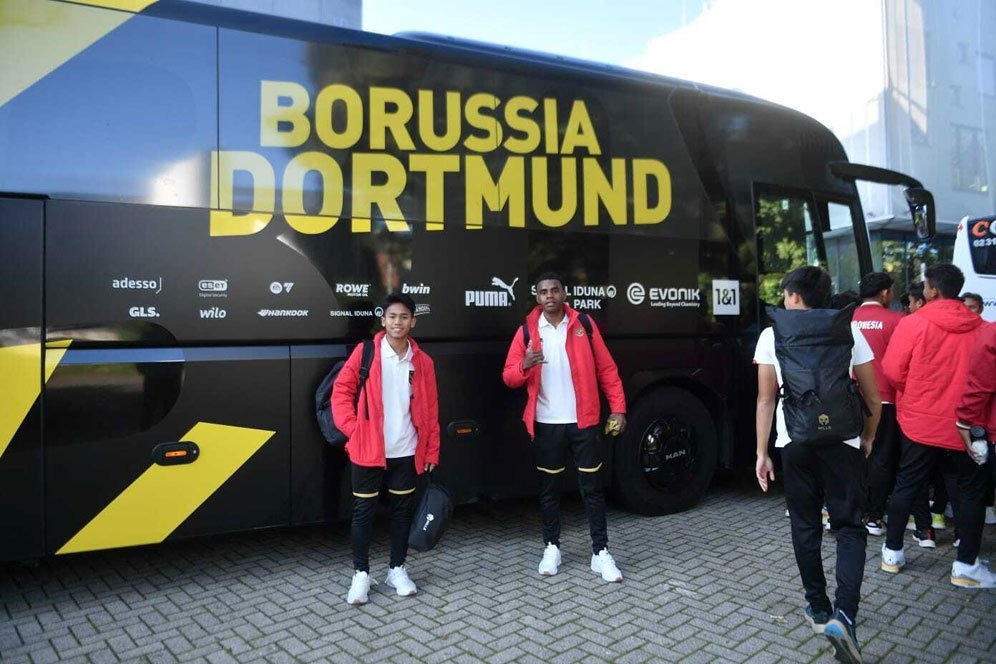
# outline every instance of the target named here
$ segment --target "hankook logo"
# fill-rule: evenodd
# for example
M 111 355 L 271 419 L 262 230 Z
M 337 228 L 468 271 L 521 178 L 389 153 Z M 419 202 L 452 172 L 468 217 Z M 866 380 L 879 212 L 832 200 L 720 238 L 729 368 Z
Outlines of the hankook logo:
M 261 317 L 307 317 L 309 314 L 309 310 L 293 309 L 261 309 L 256 313 Z

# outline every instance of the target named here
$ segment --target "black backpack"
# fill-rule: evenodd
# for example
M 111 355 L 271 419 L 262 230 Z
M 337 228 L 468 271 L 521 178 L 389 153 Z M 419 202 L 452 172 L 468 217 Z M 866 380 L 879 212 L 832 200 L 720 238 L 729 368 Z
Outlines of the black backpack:
M 579 312 L 578 316 L 578 320 L 586 331 L 590 347 L 593 343 L 592 336 L 592 326 L 590 318 L 587 313 Z M 527 323 L 522 323 L 523 341 L 524 345 L 528 347 L 531 337 Z
M 422 495 L 412 520 L 409 535 L 409 547 L 420 552 L 428 551 L 434 547 L 442 536 L 449 522 L 453 509 L 453 502 L 449 491 L 444 487 L 430 481 Z
M 333 446 L 343 446 L 348 438 L 336 427 L 332 416 L 330 400 L 334 384 L 346 360 L 338 360 L 320 383 L 315 393 L 315 406 L 316 418 L 322 434 L 326 441 Z M 359 396 L 368 376 L 374 352 L 373 341 L 364 339 L 357 389 L 354 404 L 358 402 Z
M 850 373 L 853 342 L 851 319 L 855 306 L 851 305 L 843 309 L 786 310 L 769 307 L 767 311 L 773 325 L 776 357 L 780 367 L 782 380 L 781 396 L 787 433 L 792 442 L 813 444 L 836 443 L 861 435 L 868 410 Z

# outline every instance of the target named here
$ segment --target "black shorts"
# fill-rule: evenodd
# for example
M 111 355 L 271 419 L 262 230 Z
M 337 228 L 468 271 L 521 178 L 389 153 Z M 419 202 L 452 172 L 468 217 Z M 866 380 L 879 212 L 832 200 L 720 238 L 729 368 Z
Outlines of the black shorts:
M 570 452 L 579 472 L 595 473 L 601 469 L 602 461 L 601 439 L 598 425 L 581 429 L 575 424 L 548 424 L 536 422 L 533 446 L 537 470 L 550 474 L 559 474 L 566 469 L 568 452 Z
M 414 456 L 386 459 L 387 468 L 361 466 L 351 463 L 351 478 L 353 495 L 358 498 L 376 498 L 385 484 L 391 495 L 403 496 L 415 493 L 417 473 L 415 469 Z

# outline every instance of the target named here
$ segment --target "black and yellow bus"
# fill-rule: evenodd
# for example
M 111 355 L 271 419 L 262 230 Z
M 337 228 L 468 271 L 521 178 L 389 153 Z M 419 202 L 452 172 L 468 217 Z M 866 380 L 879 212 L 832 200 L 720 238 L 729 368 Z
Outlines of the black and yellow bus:
M 659 515 L 688 508 L 704 493 L 716 468 L 749 464 L 753 447 L 754 374 L 750 362 L 766 299 L 776 298 L 779 276 L 803 262 L 827 265 L 839 290 L 851 289 L 872 264 L 855 178 L 905 184 L 919 219 L 932 212 L 928 193 L 904 175 L 850 165 L 837 139 L 810 117 L 742 94 L 581 61 L 420 34 L 386 37 L 170 0 L 0 1 L 0 485 L 0 560 L 145 544 L 210 533 L 319 522 L 341 517 L 348 502 L 343 453 L 324 444 L 314 417 L 314 390 L 329 366 L 379 326 L 378 303 L 394 288 L 410 293 L 419 307 L 417 337 L 437 362 L 443 435 L 441 477 L 461 502 L 532 494 L 535 474 L 521 417 L 524 396 L 503 387 L 499 374 L 510 338 L 532 305 L 531 280 L 550 268 L 566 275 L 572 306 L 589 313 L 604 332 L 622 375 L 629 403 L 629 430 L 608 444 L 605 478 L 622 506 Z

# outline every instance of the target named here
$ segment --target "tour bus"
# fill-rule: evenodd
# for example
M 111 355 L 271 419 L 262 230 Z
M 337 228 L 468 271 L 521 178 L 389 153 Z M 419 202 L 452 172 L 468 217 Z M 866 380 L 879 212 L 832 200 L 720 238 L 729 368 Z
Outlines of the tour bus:
M 957 228 L 952 262 L 961 269 L 966 277 L 963 292 L 981 294 L 984 308 L 982 315 L 985 320 L 996 323 L 996 214 L 983 217 L 971 218 L 967 216 L 962 219 Z
M 380 328 L 380 302 L 394 289 L 410 294 L 418 307 L 415 336 L 436 362 L 443 442 L 438 477 L 460 503 L 512 499 L 535 493 L 536 473 L 521 415 L 525 394 L 505 388 L 500 374 L 510 341 L 534 302 L 531 280 L 548 269 L 564 274 L 571 306 L 589 314 L 608 341 L 626 390 L 629 426 L 624 435 L 606 440 L 604 478 L 618 504 L 641 514 L 663 514 L 690 508 L 706 490 L 715 469 L 750 464 L 754 446 L 754 344 L 784 272 L 807 263 L 828 266 L 837 290 L 853 289 L 872 265 L 856 179 L 901 185 L 921 236 L 930 235 L 934 211 L 930 194 L 908 175 L 848 163 L 840 144 L 826 128 L 805 115 L 741 93 L 555 56 L 423 34 L 388 37 L 171 0 L 0 1 L 0 484 L 0 560 L 158 543 L 191 536 L 334 520 L 347 515 L 350 495 L 344 453 L 325 444 L 315 420 L 315 389 L 332 364 Z

